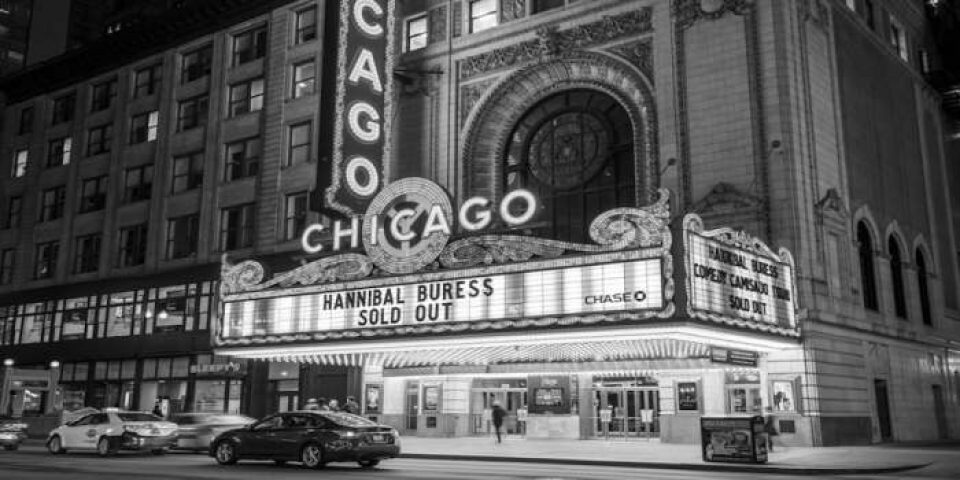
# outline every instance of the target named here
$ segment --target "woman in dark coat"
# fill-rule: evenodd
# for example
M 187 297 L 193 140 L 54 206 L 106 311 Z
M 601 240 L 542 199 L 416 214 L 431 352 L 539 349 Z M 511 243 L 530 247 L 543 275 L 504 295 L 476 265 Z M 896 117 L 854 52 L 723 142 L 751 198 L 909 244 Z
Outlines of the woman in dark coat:
M 502 407 L 498 401 L 494 401 L 492 406 L 492 410 L 491 414 L 497 437 L 497 442 L 501 444 L 501 429 L 503 422 L 503 420 L 507 413 Z

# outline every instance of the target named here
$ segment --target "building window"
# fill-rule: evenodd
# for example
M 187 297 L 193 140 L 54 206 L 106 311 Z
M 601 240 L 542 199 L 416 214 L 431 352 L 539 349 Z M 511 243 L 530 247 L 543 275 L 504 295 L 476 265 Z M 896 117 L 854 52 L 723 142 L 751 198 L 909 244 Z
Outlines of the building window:
M 263 108 L 264 88 L 264 79 L 255 79 L 248 81 L 236 84 L 230 86 L 230 97 L 229 114 L 231 117 L 254 111 L 258 111 Z
M 253 245 L 254 224 L 254 204 L 246 204 L 222 209 L 220 219 L 220 242 L 219 246 L 222 251 L 232 250 L 240 248 L 249 247 Z
M 141 265 L 145 262 L 147 242 L 147 224 L 144 223 L 128 227 L 124 227 L 119 230 L 119 246 L 118 267 L 125 267 Z
M 498 22 L 497 15 L 497 0 L 472 0 L 469 2 L 470 22 L 470 32 L 473 33 L 482 31 L 496 26 Z
M 856 11 L 856 0 L 845 0 L 845 3 L 848 9 L 852 11 Z
M 152 190 L 153 168 L 152 164 L 134 168 L 126 170 L 125 175 L 123 202 L 128 203 L 147 200 L 151 197 Z
M 54 125 L 72 120 L 74 115 L 76 96 L 74 92 L 69 94 L 64 95 L 53 100 L 53 106 L 52 111 L 51 124 Z
M 875 27 L 874 9 L 873 0 L 864 0 L 863 5 L 864 5 L 864 9 L 862 13 L 867 24 L 872 31 Z
M 516 124 L 510 136 L 504 161 L 504 184 L 507 191 L 522 188 L 532 191 L 542 204 L 535 228 L 539 234 L 558 239 L 579 242 L 588 241 L 587 225 L 591 219 L 610 209 L 633 205 L 636 197 L 632 126 L 627 113 L 614 98 L 600 92 L 580 89 L 561 92 L 548 97 L 528 110 Z
M 287 165 L 301 164 L 309 161 L 312 147 L 312 126 L 310 121 L 290 125 L 289 130 Z
M 917 248 L 916 253 L 916 261 L 918 284 L 918 290 L 923 324 L 928 325 L 932 325 L 932 320 L 928 281 L 928 273 L 925 258 L 921 250 Z
M 52 278 L 55 272 L 57 263 L 59 247 L 59 242 L 53 241 L 51 242 L 41 243 L 36 245 L 34 264 L 35 265 L 34 274 L 34 279 L 43 279 Z
M 407 20 L 406 25 L 406 51 L 413 51 L 427 47 L 428 39 L 427 17 L 425 14 Z
M 0 252 L 0 284 L 4 285 L 12 283 L 14 270 L 15 249 L 5 249 Z
M 563 7 L 565 3 L 565 0 L 533 0 L 532 4 L 531 13 L 538 13 L 546 11 Z
M 72 138 L 68 137 L 56 139 L 49 142 L 46 166 L 49 167 L 54 167 L 68 165 L 70 162 L 72 147 Z
M 85 213 L 100 210 L 105 208 L 107 191 L 107 175 L 84 179 L 81 188 L 81 196 L 79 208 L 79 213 Z
M 310 7 L 296 12 L 296 23 L 294 44 L 299 44 L 317 39 L 317 7 Z
M 148 112 L 132 117 L 131 121 L 130 140 L 130 144 L 135 144 L 157 140 L 158 118 L 158 111 Z
M 857 228 L 858 253 L 860 265 L 861 279 L 861 287 L 863 298 L 864 307 L 871 310 L 878 311 L 878 301 L 874 268 L 874 249 L 872 243 L 872 238 L 867 227 L 864 222 L 859 222 Z
M 20 226 L 22 207 L 22 197 L 18 196 L 9 197 L 7 208 L 7 214 L 5 220 L 5 228 L 14 228 Z
M 34 107 L 24 107 L 20 112 L 20 116 L 18 128 L 18 134 L 21 135 L 27 134 L 32 132 L 32 127 L 34 116 Z
M 231 143 L 226 145 L 225 155 L 224 181 L 230 181 L 256 175 L 259 169 L 260 139 L 256 137 Z
M 176 157 L 173 158 L 173 167 L 171 192 L 175 194 L 196 188 L 202 186 L 203 176 L 203 152 L 196 152 Z
M 111 152 L 112 136 L 112 124 L 108 124 L 92 128 L 88 131 L 87 154 L 89 156 Z
M 212 59 L 212 46 L 208 45 L 184 54 L 183 53 L 182 60 L 181 85 L 209 75 L 211 71 Z
M 234 35 L 233 40 L 233 50 L 232 65 L 236 66 L 264 57 L 266 52 L 267 34 L 266 26 L 259 26 L 250 30 Z
M 794 385 L 794 381 L 786 381 L 775 381 L 771 382 L 772 400 L 772 410 L 775 412 L 797 412 L 797 405 Z
M 134 78 L 133 98 L 139 98 L 151 95 L 158 92 L 161 80 L 162 64 L 156 64 L 142 68 L 136 71 Z
M 110 107 L 117 93 L 117 81 L 115 78 L 93 85 L 91 96 L 91 112 L 95 112 L 104 110 Z
M 74 273 L 86 273 L 93 272 L 98 270 L 101 251 L 102 235 L 98 233 L 89 235 L 80 236 L 76 238 L 76 253 L 74 267 Z
M 196 255 L 198 246 L 199 230 L 199 215 L 193 214 L 184 216 L 168 219 L 167 225 L 166 254 L 166 259 L 175 259 L 184 258 Z
M 294 193 L 286 196 L 285 201 L 285 220 L 284 239 L 289 240 L 298 238 L 307 226 L 308 196 L 307 192 Z
M 293 97 L 298 98 L 315 93 L 315 62 L 311 60 L 310 61 L 302 62 L 294 65 L 293 70 Z
M 728 372 L 726 375 L 726 382 L 725 386 L 726 396 L 726 411 L 729 413 L 750 413 L 756 415 L 761 414 L 763 409 L 759 375 L 755 373 L 736 373 Z
M 25 176 L 28 164 L 29 155 L 27 149 L 16 150 L 14 156 L 14 160 L 12 166 L 11 176 L 14 178 L 20 178 Z
M 676 385 L 677 409 L 679 411 L 695 412 L 699 411 L 699 399 L 698 384 L 695 382 L 678 382 Z
M 200 126 L 205 125 L 207 122 L 209 103 L 207 95 L 202 95 L 179 102 L 178 107 L 177 131 L 185 131 Z
M 889 39 L 897 54 L 905 61 L 909 61 L 908 55 L 906 35 L 903 27 L 895 18 L 891 16 L 889 26 Z
M 895 314 L 901 318 L 906 318 L 907 314 L 904 286 L 902 256 L 899 244 L 895 238 L 891 236 L 888 240 L 888 253 L 890 257 L 891 280 L 892 284 L 895 310 Z
M 54 220 L 63 217 L 65 202 L 65 186 L 56 187 L 44 190 L 41 195 L 41 208 L 39 221 L 42 222 Z

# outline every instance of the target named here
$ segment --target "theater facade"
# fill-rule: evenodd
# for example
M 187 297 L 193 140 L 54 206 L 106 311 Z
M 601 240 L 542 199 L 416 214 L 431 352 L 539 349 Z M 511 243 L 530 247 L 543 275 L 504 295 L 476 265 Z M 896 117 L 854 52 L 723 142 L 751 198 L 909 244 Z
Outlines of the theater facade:
M 405 178 L 389 184 L 371 203 L 366 215 L 333 225 L 333 240 L 340 247 L 363 245 L 343 254 L 304 234 L 304 248 L 322 251 L 298 268 L 270 275 L 257 259 L 223 264 L 221 283 L 222 311 L 214 332 L 215 352 L 232 357 L 353 368 L 361 378 L 363 414 L 395 426 L 410 436 L 477 436 L 489 432 L 491 404 L 498 401 L 507 411 L 506 432 L 531 438 L 660 438 L 666 441 L 695 442 L 701 415 L 761 415 L 766 405 L 775 410 L 789 435 L 809 436 L 809 427 L 797 401 L 802 371 L 768 367 L 772 359 L 791 359 L 799 347 L 792 258 L 786 250 L 775 252 L 753 237 L 728 229 L 704 230 L 701 219 L 693 213 L 670 224 L 669 192 L 662 190 L 658 200 L 642 208 L 616 208 L 600 214 L 589 224 L 589 241 L 580 243 L 531 235 L 523 226 L 537 209 L 538 198 L 527 190 L 506 195 L 498 206 L 480 196 L 454 209 L 444 190 L 426 178 Z M 494 231 L 479 229 L 493 217 L 511 227 Z

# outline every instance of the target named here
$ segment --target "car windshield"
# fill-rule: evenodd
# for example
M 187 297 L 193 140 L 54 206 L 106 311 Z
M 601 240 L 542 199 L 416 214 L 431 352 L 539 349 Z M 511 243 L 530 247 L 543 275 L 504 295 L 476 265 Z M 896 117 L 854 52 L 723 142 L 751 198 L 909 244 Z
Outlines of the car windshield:
M 344 426 L 358 427 L 365 426 L 375 426 L 378 424 L 365 418 L 353 414 L 338 412 L 324 412 L 323 415 L 334 422 Z
M 233 425 L 243 425 L 253 423 L 255 419 L 239 415 L 222 415 L 218 416 L 213 416 L 204 419 L 204 423 L 224 424 Z
M 118 417 L 123 421 L 163 421 L 163 419 L 155 415 L 147 413 L 135 412 L 125 412 L 123 413 L 117 413 Z

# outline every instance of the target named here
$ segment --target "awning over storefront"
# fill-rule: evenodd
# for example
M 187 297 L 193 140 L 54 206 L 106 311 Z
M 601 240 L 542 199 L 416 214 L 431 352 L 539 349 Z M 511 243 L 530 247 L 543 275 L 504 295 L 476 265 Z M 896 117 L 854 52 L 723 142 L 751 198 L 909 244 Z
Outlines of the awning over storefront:
M 798 346 L 795 339 L 753 335 L 699 326 L 680 325 L 582 331 L 528 333 L 521 336 L 514 334 L 489 335 L 457 338 L 455 342 L 448 338 L 416 339 L 371 342 L 361 341 L 318 344 L 219 349 L 216 353 L 244 358 L 346 366 L 381 365 L 388 368 L 440 365 L 480 365 L 555 362 L 612 362 L 636 360 L 693 359 L 709 357 L 711 347 L 743 349 L 764 353 Z

